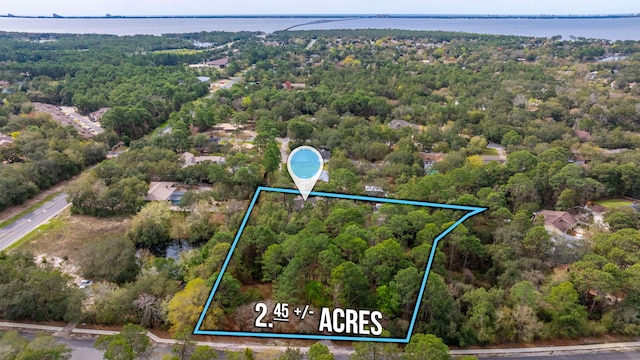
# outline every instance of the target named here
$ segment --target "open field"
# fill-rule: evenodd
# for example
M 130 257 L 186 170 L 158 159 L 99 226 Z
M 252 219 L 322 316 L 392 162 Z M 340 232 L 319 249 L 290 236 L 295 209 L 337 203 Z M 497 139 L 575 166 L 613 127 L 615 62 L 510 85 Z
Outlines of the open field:
M 620 207 L 624 207 L 632 205 L 632 201 L 624 199 L 619 198 L 615 198 L 613 199 L 608 199 L 604 200 L 594 201 L 595 204 L 600 205 L 606 207 L 610 209 Z
M 130 228 L 130 220 L 127 218 L 96 218 L 87 216 L 75 215 L 71 215 L 70 210 L 65 210 L 61 215 L 52 220 L 50 224 L 39 228 L 27 236 L 26 240 L 20 243 L 20 246 L 14 247 L 11 251 L 28 251 L 35 255 L 45 254 L 48 256 L 54 256 L 62 258 L 68 257 L 71 261 L 76 260 L 85 243 L 99 239 L 117 235 L 123 235 Z
M 482 153 L 480 154 L 485 155 L 494 156 L 498 156 L 499 154 L 498 150 L 493 148 L 484 148 L 483 150 L 482 148 Z
M 152 53 L 159 54 L 163 54 L 163 53 L 167 54 L 188 55 L 204 52 L 206 50 L 196 49 L 170 49 L 166 50 L 161 50 L 155 51 Z
M 24 244 L 27 243 L 31 240 L 38 237 L 41 233 L 46 233 L 64 224 L 64 219 L 60 218 L 59 216 L 40 226 L 28 234 L 18 241 L 14 243 L 5 250 L 10 251 L 20 247 Z

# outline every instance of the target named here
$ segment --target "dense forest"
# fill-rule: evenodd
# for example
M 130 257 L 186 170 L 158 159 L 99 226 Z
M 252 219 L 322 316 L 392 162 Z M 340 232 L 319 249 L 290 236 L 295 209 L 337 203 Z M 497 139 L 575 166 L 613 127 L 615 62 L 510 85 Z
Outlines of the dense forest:
M 257 186 L 293 188 L 282 154 L 304 144 L 331 152 L 327 163 L 328 181 L 318 183 L 314 190 L 455 204 L 487 207 L 486 211 L 466 221 L 440 243 L 413 334 L 433 334 L 449 345 L 482 345 L 609 334 L 640 336 L 640 213 L 635 199 L 640 199 L 640 42 L 582 39 L 540 38 L 390 30 L 281 31 L 273 34 L 225 33 L 126 37 L 1 34 L 0 75 L 3 85 L 0 132 L 12 136 L 13 144 L 0 147 L 0 209 L 21 203 L 28 197 L 97 163 L 66 189 L 74 213 L 100 217 L 131 216 L 130 230 L 120 236 L 87 241 L 85 253 L 101 254 L 102 259 L 81 262 L 83 275 L 105 283 L 82 312 L 85 321 L 102 324 L 132 323 L 169 329 L 175 334 L 194 326 Z M 293 200 L 270 194 L 257 206 L 219 290 L 220 300 L 211 310 L 207 327 L 247 330 L 241 316 L 254 316 L 253 303 L 269 299 L 322 306 L 330 304 L 381 310 L 389 336 L 400 336 L 406 329 L 433 238 L 451 223 L 452 212 L 386 206 L 376 209 L 359 203 L 318 201 L 299 210 Z M 88 140 L 31 109 L 35 101 L 76 107 L 83 115 L 110 106 L 100 123 L 107 131 Z M 186 191 L 179 202 L 145 202 L 150 182 L 172 182 Z M 540 211 L 562 211 L 578 218 L 581 231 L 552 232 Z M 194 246 L 175 261 L 162 252 L 173 241 L 186 241 Z M 221 156 L 226 160 L 186 165 L 183 152 Z M 229 57 L 225 69 L 198 69 L 186 65 Z M 214 81 L 240 75 L 238 83 L 227 88 L 197 80 L 203 74 Z M 120 143 L 126 150 L 113 159 L 103 161 L 108 149 Z M 9 319 L 28 319 L 3 307 L 0 316 Z M 194 41 L 211 42 L 210 47 L 198 47 Z M 606 205 L 609 200 L 623 201 L 621 206 Z M 234 131 L 219 130 L 223 124 L 231 125 Z

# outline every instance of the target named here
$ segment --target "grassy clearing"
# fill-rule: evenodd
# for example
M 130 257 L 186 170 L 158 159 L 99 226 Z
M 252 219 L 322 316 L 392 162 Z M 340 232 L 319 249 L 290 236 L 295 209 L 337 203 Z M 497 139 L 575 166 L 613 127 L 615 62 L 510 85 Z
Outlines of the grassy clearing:
M 483 148 L 481 155 L 485 155 L 498 156 L 499 154 L 497 150 L 498 149 L 489 148 L 485 148 L 484 150 Z
M 21 239 L 17 241 L 7 248 L 6 251 L 10 251 L 17 248 L 38 237 L 56 229 L 64 225 L 65 223 L 65 219 L 59 217 L 55 217 L 48 222 L 40 226 L 25 236 Z
M 86 242 L 103 239 L 112 236 L 123 236 L 130 227 L 130 220 L 127 218 L 96 218 L 88 216 L 74 215 L 73 216 L 68 209 L 57 217 L 51 220 L 50 223 L 42 226 L 28 235 L 16 244 L 13 248 L 17 248 L 34 254 L 45 254 L 62 258 L 66 256 L 71 260 L 77 260 L 80 252 Z
M 13 223 L 18 220 L 22 217 L 42 206 L 45 203 L 51 200 L 61 193 L 57 192 L 46 197 L 40 201 L 31 206 L 12 217 L 0 223 L 0 229 L 5 227 Z
M 189 55 L 203 52 L 206 50 L 188 49 L 168 49 L 166 50 L 161 50 L 155 51 L 152 53 L 159 54 L 172 54 L 185 55 Z
M 600 205 L 606 207 L 610 209 L 620 207 L 625 207 L 629 206 L 633 203 L 632 202 L 628 200 L 618 198 L 614 198 L 614 199 L 601 200 L 593 202 L 598 205 Z

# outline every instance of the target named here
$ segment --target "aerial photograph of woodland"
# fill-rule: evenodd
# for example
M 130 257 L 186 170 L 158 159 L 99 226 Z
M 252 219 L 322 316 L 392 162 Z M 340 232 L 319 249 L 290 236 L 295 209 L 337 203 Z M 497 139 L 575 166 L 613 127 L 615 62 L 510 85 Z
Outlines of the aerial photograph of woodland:
M 91 339 L 90 349 L 106 359 L 478 359 L 469 349 L 504 348 L 637 341 L 640 336 L 640 42 L 554 37 L 535 37 L 386 29 L 294 30 L 272 32 L 210 32 L 123 36 L 0 32 L 0 230 L 21 224 L 21 217 L 51 202 L 60 202 L 60 214 L 0 247 L 0 320 L 9 323 L 37 324 Z M 263 192 L 248 215 L 249 205 L 259 187 L 297 189 L 287 170 L 287 154 L 305 144 L 321 152 L 323 172 L 313 191 L 486 208 L 454 228 L 434 247 L 434 240 L 462 216 L 462 211 L 447 209 Z M 345 324 L 334 321 L 319 330 L 320 308 L 366 310 L 369 325 L 351 328 L 353 337 L 404 338 L 411 331 L 409 343 L 253 339 L 192 334 L 202 314 L 204 330 L 330 334 Z M 0 323 L 0 359 L 71 359 L 72 346 L 47 333 L 26 335 Z M 316 310 L 306 321 L 295 310 Z M 423 297 L 418 297 L 425 272 L 429 271 Z M 203 315 L 214 284 L 218 290 Z M 267 322 L 278 314 L 287 324 Z

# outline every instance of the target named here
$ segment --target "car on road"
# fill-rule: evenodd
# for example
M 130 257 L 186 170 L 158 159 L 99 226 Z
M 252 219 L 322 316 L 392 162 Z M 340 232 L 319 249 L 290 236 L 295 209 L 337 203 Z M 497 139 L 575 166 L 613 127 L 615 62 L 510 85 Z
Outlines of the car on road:
M 80 281 L 80 285 L 79 288 L 82 289 L 86 288 L 86 287 L 91 285 L 94 283 L 90 280 L 85 280 L 87 279 Z

